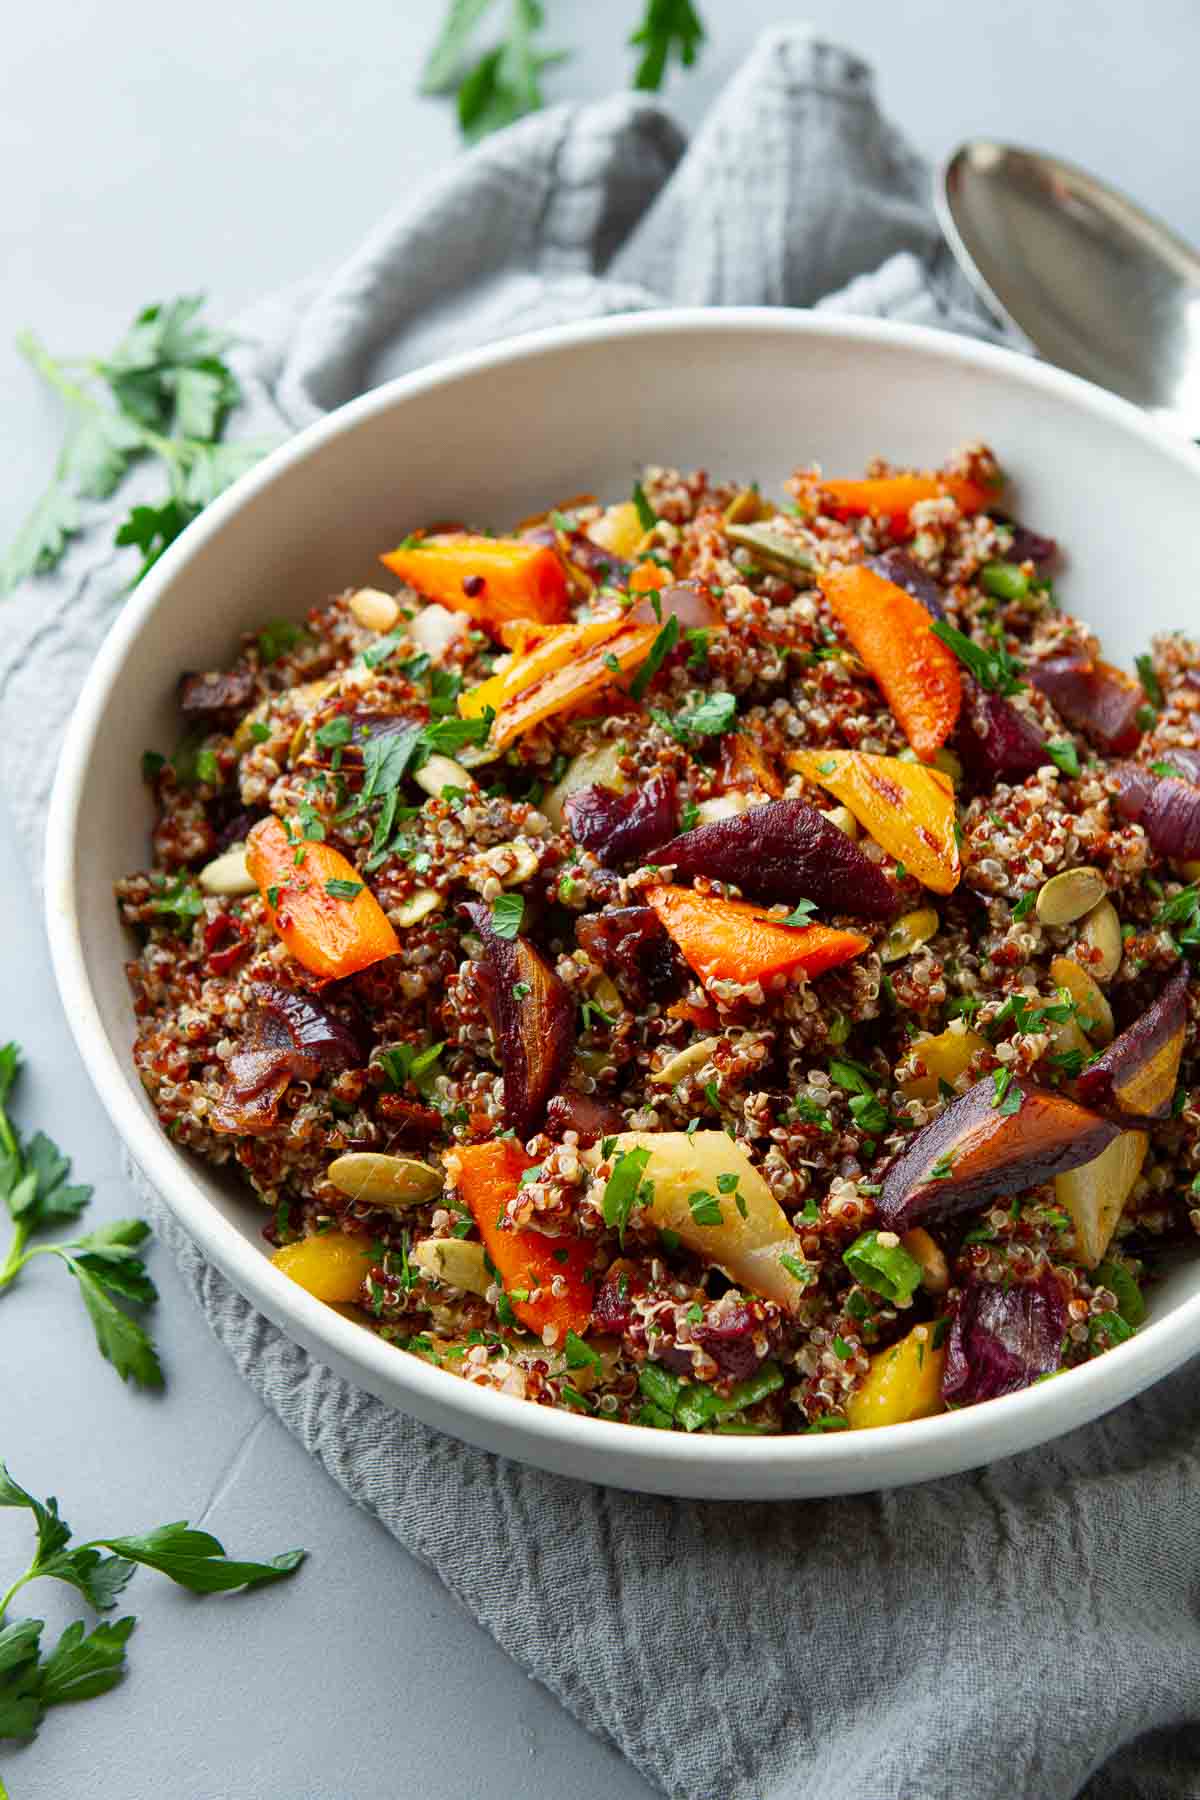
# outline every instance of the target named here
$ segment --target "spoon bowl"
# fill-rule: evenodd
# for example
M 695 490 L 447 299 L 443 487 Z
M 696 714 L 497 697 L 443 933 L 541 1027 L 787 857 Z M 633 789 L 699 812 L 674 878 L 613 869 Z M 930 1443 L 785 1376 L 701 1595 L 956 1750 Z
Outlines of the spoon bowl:
M 936 194 L 939 222 L 960 265 L 986 306 L 1002 320 L 1016 326 L 1046 359 L 1121 395 L 1192 438 L 1200 437 L 1200 256 L 1185 241 L 1127 197 L 1083 171 L 1050 155 L 986 140 L 973 140 L 959 147 L 944 165 Z

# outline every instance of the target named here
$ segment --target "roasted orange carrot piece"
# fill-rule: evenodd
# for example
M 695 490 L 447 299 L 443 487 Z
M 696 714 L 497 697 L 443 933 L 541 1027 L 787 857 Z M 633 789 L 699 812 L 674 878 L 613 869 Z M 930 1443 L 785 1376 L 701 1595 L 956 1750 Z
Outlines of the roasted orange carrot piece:
M 487 680 L 459 695 L 458 706 L 463 717 L 482 717 L 489 708 L 496 712 L 544 677 L 566 666 L 594 645 L 615 636 L 626 622 L 627 615 L 619 610 L 578 624 L 543 627 L 532 648 L 516 650 L 505 666 Z M 506 638 L 513 628 L 507 627 Z
M 659 630 L 655 625 L 633 623 L 625 620 L 618 631 L 577 654 L 571 661 L 536 680 L 506 701 L 497 711 L 489 741 L 494 748 L 502 748 L 543 720 L 563 711 L 576 709 L 590 701 L 645 660 Z
M 719 979 L 748 983 L 799 970 L 813 977 L 855 957 L 868 947 L 869 940 L 860 934 L 816 925 L 792 929 L 765 919 L 762 906 L 705 895 L 679 886 L 656 885 L 645 890 L 645 897 L 693 970 L 704 980 Z
M 916 753 L 927 760 L 946 742 L 956 725 L 963 698 L 957 658 L 932 632 L 930 614 L 911 594 L 863 565 L 847 565 L 823 571 L 817 579 L 828 605 L 880 688 L 892 712 Z
M 664 588 L 672 584 L 674 577 L 671 571 L 652 561 L 646 561 L 638 564 L 629 575 L 627 584 L 629 592 L 644 593 Z
M 594 1244 L 578 1235 L 550 1236 L 539 1231 L 503 1229 L 498 1222 L 532 1161 L 514 1139 L 503 1139 L 464 1147 L 453 1153 L 459 1189 L 476 1223 L 486 1251 L 520 1322 L 545 1341 L 547 1326 L 554 1329 L 554 1345 L 561 1348 L 570 1329 L 582 1336 L 589 1327 L 593 1301 Z
M 568 617 L 566 574 L 559 556 L 550 547 L 519 539 L 495 539 L 464 534 L 431 536 L 407 543 L 381 556 L 385 565 L 427 599 L 466 613 L 493 631 L 508 620 L 521 618 L 556 623 Z
M 271 922 L 292 955 L 312 973 L 325 980 L 345 977 L 399 951 L 400 945 L 391 923 L 354 866 L 328 844 L 289 837 L 280 820 L 272 816 L 253 827 L 247 839 L 247 867 L 260 892 Z
M 849 809 L 867 833 L 925 887 L 940 894 L 951 894 L 961 878 L 961 865 L 956 832 L 956 809 L 953 786 L 948 775 L 941 770 L 895 758 L 854 751 L 829 749 L 797 752 L 787 757 L 788 765 L 827 790 Z
M 812 482 L 813 495 L 836 517 L 843 519 L 867 516 L 888 521 L 891 533 L 899 538 L 911 535 L 910 511 L 918 502 L 948 494 L 954 498 L 963 514 L 975 514 L 985 509 L 996 496 L 979 484 L 963 477 L 931 473 L 927 474 L 905 474 L 863 479 L 819 479 Z

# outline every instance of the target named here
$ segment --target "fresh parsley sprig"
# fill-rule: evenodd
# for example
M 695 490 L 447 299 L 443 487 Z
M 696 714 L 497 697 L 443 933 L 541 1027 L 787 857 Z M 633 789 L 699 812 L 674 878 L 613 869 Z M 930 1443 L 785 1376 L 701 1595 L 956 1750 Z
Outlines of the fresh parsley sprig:
M 141 1563 L 198 1595 L 259 1586 L 291 1576 L 305 1558 L 304 1550 L 289 1551 L 266 1562 L 232 1560 L 215 1537 L 180 1520 L 140 1534 L 99 1538 L 71 1547 L 72 1529 L 60 1515 L 55 1497 L 40 1501 L 18 1484 L 0 1461 L 0 1507 L 28 1509 L 36 1527 L 36 1548 L 29 1564 L 0 1597 L 0 1739 L 28 1739 L 35 1736 L 49 1707 L 100 1695 L 115 1686 L 125 1674 L 125 1646 L 138 1621 L 131 1616 L 97 1624 L 89 1633 L 82 1619 L 69 1624 L 52 1651 L 42 1651 L 43 1619 L 20 1619 L 4 1623 L 13 1599 L 27 1584 L 42 1578 L 58 1579 L 77 1589 L 96 1612 L 110 1612 Z
M 495 0 L 449 0 L 440 32 L 426 60 L 421 81 L 422 93 L 456 96 L 460 130 L 472 142 L 545 106 L 540 77 L 546 69 L 567 59 L 568 51 L 545 48 L 539 37 L 545 26 L 545 9 L 539 0 L 509 0 L 506 26 L 502 39 L 477 55 L 479 30 L 487 16 L 498 11 Z M 645 0 L 643 14 L 628 41 L 639 54 L 632 85 L 641 90 L 660 90 L 673 56 L 687 69 L 694 65 L 706 34 L 692 0 Z
M 997 637 L 989 649 L 944 620 L 935 620 L 929 629 L 951 650 L 985 690 L 1007 697 L 1025 688 L 1021 668 L 1010 655 L 1001 638 Z
M 69 1184 L 70 1162 L 41 1131 L 24 1144 L 8 1113 L 8 1099 L 21 1067 L 19 1046 L 11 1042 L 0 1049 L 0 1192 L 14 1226 L 7 1253 L 0 1265 L 0 1295 L 37 1256 L 55 1256 L 72 1272 L 92 1324 L 99 1350 L 121 1377 L 146 1388 L 163 1386 L 163 1374 L 151 1338 L 126 1307 L 153 1305 L 158 1295 L 139 1252 L 151 1229 L 142 1219 L 120 1219 L 98 1227 L 95 1231 L 69 1240 L 30 1244 L 35 1235 L 78 1219 L 92 1199 L 91 1186 Z
M 224 356 L 234 340 L 202 319 L 203 297 L 187 296 L 143 309 L 124 338 L 106 358 L 57 359 L 30 330 L 18 334 L 17 349 L 65 403 L 70 423 L 50 481 L 0 565 L 0 593 L 11 591 L 22 579 L 54 569 L 85 522 L 84 502 L 111 497 L 135 463 L 154 457 L 166 467 L 169 489 L 161 504 L 133 506 L 117 529 L 116 544 L 136 547 L 143 555 L 136 582 L 198 513 L 261 457 L 268 445 L 220 442 L 227 418 L 241 397 L 239 385 Z

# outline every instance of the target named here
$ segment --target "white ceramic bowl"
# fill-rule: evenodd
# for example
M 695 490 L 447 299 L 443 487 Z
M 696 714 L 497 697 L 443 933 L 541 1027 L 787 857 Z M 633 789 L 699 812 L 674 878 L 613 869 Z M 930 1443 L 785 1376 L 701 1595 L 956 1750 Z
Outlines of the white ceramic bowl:
M 484 1391 L 396 1350 L 313 1299 L 271 1267 L 259 1236 L 263 1212 L 237 1185 L 175 1149 L 159 1128 L 131 1064 L 132 1015 L 122 966 L 129 950 L 111 898 L 114 878 L 146 863 L 150 807 L 137 770 L 143 747 L 169 747 L 178 731 L 173 693 L 182 668 L 223 666 L 239 632 L 270 616 L 297 614 L 351 582 L 379 580 L 375 554 L 420 521 L 453 513 L 503 525 L 572 492 L 622 496 L 645 459 L 760 480 L 769 491 L 801 460 L 850 474 L 872 454 L 933 465 L 968 438 L 989 440 L 1011 476 L 1016 512 L 1069 547 L 1062 599 L 1098 627 L 1114 654 L 1127 663 L 1154 630 L 1193 622 L 1200 583 L 1200 457 L 1163 439 L 1132 407 L 1072 377 L 1005 352 L 925 330 L 771 309 L 636 314 L 532 335 L 448 361 L 370 393 L 289 442 L 188 528 L 124 607 L 90 673 L 62 754 L 49 821 L 46 888 L 49 932 L 62 999 L 85 1063 L 122 1138 L 199 1247 L 262 1312 L 338 1373 L 400 1408 L 476 1444 L 565 1474 L 636 1489 L 700 1497 L 788 1497 L 878 1488 L 943 1475 L 1029 1447 L 1096 1417 L 1167 1373 L 1200 1347 L 1200 1254 L 1155 1290 L 1149 1322 L 1133 1341 L 1054 1382 L 953 1415 L 868 1432 L 774 1438 L 692 1437 L 570 1416 Z

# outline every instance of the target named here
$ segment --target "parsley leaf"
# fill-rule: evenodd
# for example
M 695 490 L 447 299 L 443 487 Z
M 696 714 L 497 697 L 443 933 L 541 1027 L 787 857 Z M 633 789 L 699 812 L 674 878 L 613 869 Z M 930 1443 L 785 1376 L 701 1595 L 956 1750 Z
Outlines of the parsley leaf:
M 788 927 L 805 928 L 811 924 L 811 916 L 817 910 L 815 902 L 808 899 L 801 899 L 788 917 L 777 922 Z
M 0 1051 L 0 1193 L 13 1224 L 12 1238 L 0 1269 L 0 1295 L 37 1256 L 51 1255 L 62 1261 L 74 1276 L 95 1331 L 98 1348 L 122 1376 L 147 1387 L 162 1386 L 162 1372 L 150 1337 L 117 1300 L 143 1307 L 154 1303 L 158 1294 L 141 1258 L 140 1247 L 149 1235 L 149 1225 L 138 1219 L 117 1220 L 73 1240 L 31 1246 L 30 1239 L 43 1229 L 76 1219 L 90 1203 L 91 1187 L 69 1184 L 70 1160 L 41 1132 L 24 1145 L 7 1112 L 7 1101 L 20 1064 L 17 1047 L 10 1044 Z M 13 1500 L 0 1483 L 0 1505 L 27 1504 L 28 1498 Z
M 1048 741 L 1046 745 L 1047 753 L 1056 766 L 1070 778 L 1077 778 L 1082 771 L 1075 743 L 1068 739 Z
M 646 659 L 631 682 L 629 692 L 634 699 L 639 700 L 643 698 L 650 684 L 667 656 L 679 641 L 680 631 L 678 618 L 672 614 L 659 630 L 651 646 Z
M 324 885 L 326 893 L 331 897 L 339 899 L 352 900 L 364 891 L 365 885 L 362 881 L 335 878 L 326 881 Z
M 644 1146 L 632 1150 L 619 1152 L 613 1170 L 606 1183 L 602 1206 L 605 1224 L 618 1231 L 620 1246 L 624 1248 L 624 1233 L 632 1210 L 641 1195 L 642 1180 L 651 1153 Z
M 634 485 L 631 498 L 643 533 L 653 531 L 658 524 L 658 517 L 648 499 L 641 481 L 637 481 Z
M 661 709 L 651 707 L 650 715 L 655 722 L 678 742 L 685 746 L 697 738 L 720 734 L 729 729 L 736 716 L 737 704 L 735 696 L 727 692 L 718 691 L 709 695 L 689 711 L 672 715 Z
M 520 894 L 501 894 L 493 900 L 491 908 L 491 927 L 497 936 L 510 941 L 516 939 L 520 932 L 523 921 L 525 902 Z
M 1012 659 L 1001 641 L 997 640 L 990 649 L 979 644 L 945 620 L 934 620 L 930 629 L 957 657 L 985 690 L 1003 695 L 1013 695 L 1025 686 L 1019 666 Z
M 676 53 L 683 68 L 692 67 L 705 38 L 705 30 L 691 0 L 647 0 L 643 18 L 628 41 L 642 52 L 633 80 L 634 89 L 653 91 L 660 90 L 671 55 Z
M 1135 658 L 1135 666 L 1139 680 L 1148 702 L 1156 709 L 1161 709 L 1165 703 L 1164 693 L 1156 672 L 1152 657 L 1146 652 Z

